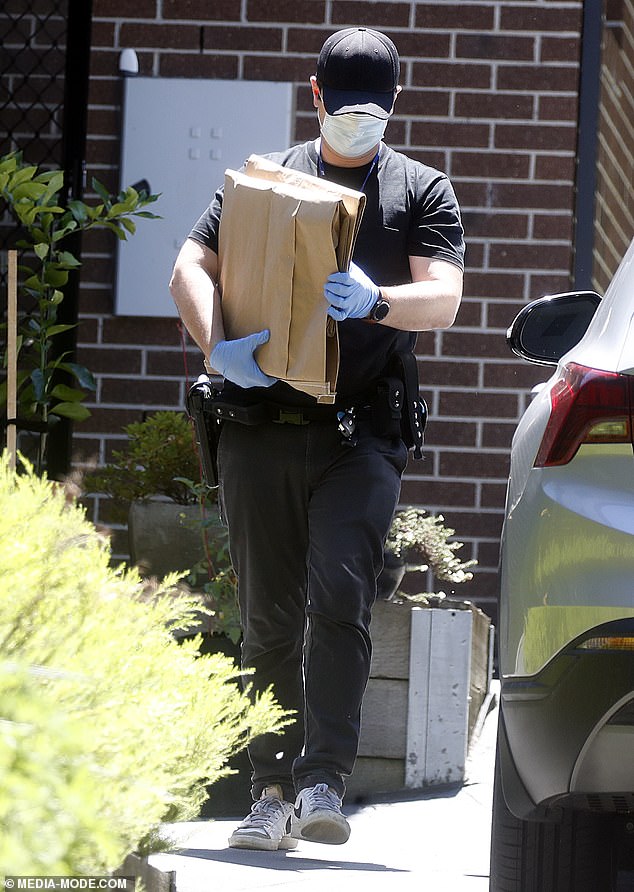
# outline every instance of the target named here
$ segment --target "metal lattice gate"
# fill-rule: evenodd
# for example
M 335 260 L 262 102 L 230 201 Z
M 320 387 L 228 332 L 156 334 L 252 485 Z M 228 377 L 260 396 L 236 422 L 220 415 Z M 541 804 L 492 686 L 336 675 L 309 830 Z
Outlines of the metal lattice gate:
M 65 174 L 65 198 L 82 198 L 86 132 L 92 0 L 5 0 L 0 13 L 0 155 L 21 150 L 25 161 L 44 169 L 61 168 Z M 66 422 L 58 424 L 51 437 L 49 472 L 53 477 L 65 473 L 70 464 L 71 428 Z M 0 293 L 6 293 L 7 250 L 17 236 L 16 225 L 5 209 L 0 219 Z M 77 322 L 78 282 L 76 278 L 66 289 L 58 322 L 73 325 Z M 75 351 L 74 329 L 58 341 L 58 349 L 71 356 Z M 81 245 L 79 241 L 68 247 L 76 257 L 80 257 Z

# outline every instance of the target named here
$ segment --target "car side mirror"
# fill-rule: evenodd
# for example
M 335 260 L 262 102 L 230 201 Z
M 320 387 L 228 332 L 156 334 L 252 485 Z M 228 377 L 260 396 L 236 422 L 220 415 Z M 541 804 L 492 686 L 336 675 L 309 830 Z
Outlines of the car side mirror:
M 507 331 L 506 340 L 512 352 L 524 359 L 536 363 L 555 366 L 563 355 L 580 341 L 587 329 L 601 300 L 598 293 L 590 291 L 581 291 L 549 295 L 538 299 L 525 306 L 518 314 Z

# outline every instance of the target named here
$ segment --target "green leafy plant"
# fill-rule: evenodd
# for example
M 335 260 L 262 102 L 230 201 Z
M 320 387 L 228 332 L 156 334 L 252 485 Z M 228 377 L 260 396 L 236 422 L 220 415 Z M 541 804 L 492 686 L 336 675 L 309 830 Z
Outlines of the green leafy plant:
M 0 825 L 0 874 L 96 875 L 117 868 L 129 852 L 153 850 L 162 823 L 190 819 L 198 815 L 208 786 L 228 773 L 227 759 L 257 735 L 278 731 L 293 719 L 278 706 L 271 691 L 254 698 L 241 690 L 239 669 L 223 655 L 200 656 L 200 639 L 176 642 L 175 632 L 188 627 L 201 606 L 195 598 L 172 597 L 175 576 L 152 588 L 133 570 L 112 569 L 108 539 L 99 533 L 63 488 L 39 477 L 28 465 L 18 474 L 10 470 L 6 453 L 0 460 Z
M 461 561 L 456 555 L 456 551 L 463 547 L 463 543 L 449 540 L 455 534 L 455 530 L 445 527 L 443 515 L 430 515 L 423 509 L 411 507 L 397 512 L 392 522 L 386 543 L 386 555 L 390 556 L 404 567 L 405 572 L 410 572 L 431 570 L 437 580 L 459 584 L 474 578 L 469 569 L 477 564 L 477 560 Z M 410 600 L 425 601 L 431 598 L 441 599 L 445 597 L 444 593 L 423 593 L 415 595 L 405 595 L 399 592 L 402 597 Z
M 205 624 L 210 634 L 225 635 L 236 643 L 240 636 L 240 622 L 237 598 L 237 579 L 230 560 L 227 529 L 220 527 L 214 492 L 200 482 L 199 458 L 190 422 L 183 412 L 162 411 L 153 414 L 143 421 L 127 425 L 124 430 L 128 437 L 125 448 L 114 452 L 112 461 L 106 466 L 86 475 L 84 485 L 87 491 L 102 492 L 111 496 L 117 506 L 114 516 L 125 522 L 130 501 L 163 496 L 178 504 L 199 506 L 197 517 L 190 522 L 193 534 L 200 537 L 200 558 L 187 577 L 187 584 L 201 596 L 201 602 L 208 611 Z
M 106 493 L 116 501 L 120 509 L 125 513 L 131 501 L 149 499 L 158 495 L 182 505 L 197 504 L 204 494 L 192 484 L 200 477 L 199 459 L 191 425 L 184 413 L 172 411 L 159 411 L 147 417 L 144 421 L 132 423 L 122 428 L 127 436 L 124 449 L 113 452 L 112 460 L 105 466 L 85 476 L 85 485 L 90 491 Z
M 86 368 L 69 360 L 67 353 L 56 355 L 56 338 L 75 326 L 58 322 L 58 313 L 70 275 L 81 263 L 67 248 L 68 238 L 73 234 L 95 228 L 108 229 L 123 241 L 137 229 L 133 217 L 156 217 L 141 209 L 159 198 L 128 187 L 117 196 L 111 195 L 96 179 L 91 185 L 101 200 L 93 206 L 76 199 L 63 203 L 64 173 L 58 170 L 39 171 L 38 167 L 24 162 L 21 153 L 16 152 L 0 157 L 0 205 L 6 205 L 19 227 L 15 247 L 20 250 L 22 262 L 19 267 L 20 317 L 17 345 L 18 351 L 18 398 L 20 418 L 40 434 L 36 465 L 39 472 L 45 469 L 48 433 L 52 425 L 62 417 L 77 421 L 85 420 L 91 412 L 82 404 L 87 391 L 95 389 L 94 377 Z M 0 394 L 2 404 L 6 403 L 6 383 Z

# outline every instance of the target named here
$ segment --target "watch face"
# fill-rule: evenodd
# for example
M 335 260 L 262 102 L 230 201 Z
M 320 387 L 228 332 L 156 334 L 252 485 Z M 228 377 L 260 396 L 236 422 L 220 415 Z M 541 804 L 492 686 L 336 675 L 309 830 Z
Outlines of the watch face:
M 390 310 L 390 305 L 388 301 L 381 299 L 375 304 L 372 313 L 372 318 L 377 321 L 380 321 L 386 318 Z

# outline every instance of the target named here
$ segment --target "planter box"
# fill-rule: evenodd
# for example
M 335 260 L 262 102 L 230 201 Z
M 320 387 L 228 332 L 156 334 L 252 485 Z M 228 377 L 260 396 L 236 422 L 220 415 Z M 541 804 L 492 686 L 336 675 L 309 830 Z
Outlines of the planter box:
M 491 673 L 492 629 L 488 617 L 467 602 L 440 608 L 414 607 L 379 601 L 374 606 L 372 623 L 373 651 L 371 674 L 363 706 L 359 755 L 353 776 L 347 782 L 349 798 L 360 798 L 380 792 L 392 792 L 463 783 L 469 741 L 489 690 Z

